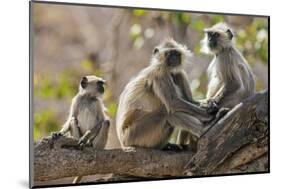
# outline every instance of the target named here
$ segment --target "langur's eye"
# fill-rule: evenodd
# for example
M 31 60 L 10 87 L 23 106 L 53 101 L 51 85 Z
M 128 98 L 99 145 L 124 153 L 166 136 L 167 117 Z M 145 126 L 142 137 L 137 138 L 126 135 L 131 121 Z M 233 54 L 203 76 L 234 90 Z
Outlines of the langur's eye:
M 214 35 L 215 38 L 217 38 L 221 35 L 219 33 L 215 32 Z
M 96 82 L 98 83 L 97 84 L 102 86 L 103 84 L 104 86 L 105 82 L 101 80 Z

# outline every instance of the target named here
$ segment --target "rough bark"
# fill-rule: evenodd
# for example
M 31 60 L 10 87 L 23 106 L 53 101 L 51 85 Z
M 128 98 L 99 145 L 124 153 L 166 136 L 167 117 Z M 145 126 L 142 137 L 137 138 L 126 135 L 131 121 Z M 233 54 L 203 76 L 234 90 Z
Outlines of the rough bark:
M 238 105 L 234 108 L 225 116 L 202 137 L 199 140 L 199 149 L 187 165 L 185 174 L 190 175 L 206 175 L 216 173 L 216 169 L 220 166 L 225 170 L 233 169 L 245 163 L 247 163 L 259 157 L 267 152 L 268 140 L 268 92 L 264 92 L 251 97 Z
M 44 181 L 73 176 L 82 175 L 105 174 L 112 173 L 130 175 L 140 177 L 152 177 L 175 176 L 182 176 L 184 166 L 193 154 L 189 152 L 183 152 L 179 153 L 175 152 L 167 152 L 150 149 L 143 149 L 139 148 L 132 151 L 128 150 L 125 151 L 120 149 L 106 150 L 94 150 L 90 148 L 86 148 L 82 150 L 66 148 L 66 145 L 76 145 L 77 141 L 71 138 L 62 137 L 57 140 L 54 140 L 47 138 L 35 145 L 35 162 L 34 160 L 35 181 Z
M 106 174 L 111 173 L 119 175 L 127 175 L 135 177 L 154 178 L 158 178 L 170 176 L 175 177 L 190 175 L 196 176 L 201 175 L 208 175 L 234 173 L 257 172 L 268 172 L 268 92 L 257 94 L 238 105 L 225 116 L 217 123 L 203 136 L 199 140 L 199 144 L 197 153 L 187 152 L 170 152 L 151 149 L 144 149 L 138 148 L 133 151 L 117 149 L 96 151 L 90 148 L 86 148 L 82 150 L 67 147 L 66 145 L 76 145 L 77 141 L 71 138 L 62 137 L 56 140 L 50 138 L 46 138 L 36 143 L 34 147 L 34 173 L 35 181 L 45 181 L 80 175 Z

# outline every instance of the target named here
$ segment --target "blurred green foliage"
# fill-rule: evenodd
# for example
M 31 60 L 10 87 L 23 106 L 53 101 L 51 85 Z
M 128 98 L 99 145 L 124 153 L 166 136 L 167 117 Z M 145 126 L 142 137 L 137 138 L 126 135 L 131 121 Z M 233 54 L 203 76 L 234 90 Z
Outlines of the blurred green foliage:
M 51 99 L 55 98 L 60 99 L 65 97 L 66 96 L 72 96 L 75 94 L 75 90 L 77 87 L 76 83 L 72 83 L 72 74 L 69 70 L 62 72 L 57 79 L 51 77 L 47 75 L 43 75 L 35 74 L 34 77 L 34 85 L 35 85 L 34 89 L 34 93 L 35 95 L 44 99 Z
M 59 124 L 57 120 L 58 120 L 58 116 L 57 118 L 52 110 L 44 110 L 42 111 L 34 114 L 34 140 L 38 139 L 38 138 L 42 137 L 42 133 L 50 133 L 50 132 L 58 130 Z

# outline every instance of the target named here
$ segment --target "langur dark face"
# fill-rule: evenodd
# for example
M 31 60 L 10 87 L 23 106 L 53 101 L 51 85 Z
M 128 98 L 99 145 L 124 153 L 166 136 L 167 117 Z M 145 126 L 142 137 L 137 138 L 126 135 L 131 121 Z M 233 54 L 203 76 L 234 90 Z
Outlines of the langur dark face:
M 175 67 L 180 65 L 181 63 L 181 56 L 182 56 L 180 51 L 174 48 L 169 48 L 167 49 L 166 49 L 162 52 L 160 53 L 163 55 L 164 59 L 164 63 L 169 67 Z M 153 52 L 153 53 L 156 57 L 159 53 L 159 49 L 157 48 L 155 48 Z
M 162 42 L 161 44 L 154 48 L 153 53 L 153 59 L 152 63 L 155 63 L 159 65 L 163 68 L 173 72 L 176 72 L 183 68 L 183 65 L 188 62 L 188 58 L 192 56 L 192 55 L 185 45 L 183 45 L 178 43 L 172 39 L 170 39 Z
M 174 49 L 169 50 L 165 51 L 164 55 L 165 57 L 165 62 L 169 67 L 173 67 L 178 66 L 181 64 L 181 54 L 178 50 Z
M 218 32 L 214 32 L 208 31 L 210 32 L 207 32 L 208 45 L 210 49 L 214 49 L 217 48 L 218 44 L 218 42 L 220 35 Z
M 103 80 L 99 80 L 98 82 L 97 80 L 97 91 L 102 94 L 104 93 L 104 86 L 105 82 Z

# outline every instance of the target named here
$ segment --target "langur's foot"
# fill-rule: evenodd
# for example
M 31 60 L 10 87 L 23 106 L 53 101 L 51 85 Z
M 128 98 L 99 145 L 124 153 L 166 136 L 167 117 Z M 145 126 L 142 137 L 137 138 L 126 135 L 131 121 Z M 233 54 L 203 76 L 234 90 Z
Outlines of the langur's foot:
M 173 151 L 178 152 L 179 151 L 183 151 L 183 149 L 181 145 L 173 144 L 169 143 L 161 150 L 168 151 Z
M 124 152 L 136 152 L 136 148 L 132 146 L 123 146 L 122 149 Z

